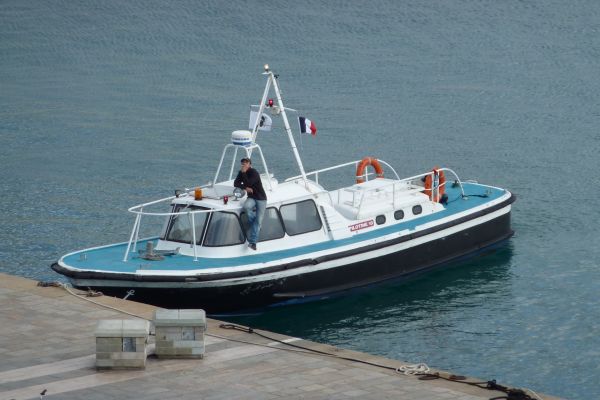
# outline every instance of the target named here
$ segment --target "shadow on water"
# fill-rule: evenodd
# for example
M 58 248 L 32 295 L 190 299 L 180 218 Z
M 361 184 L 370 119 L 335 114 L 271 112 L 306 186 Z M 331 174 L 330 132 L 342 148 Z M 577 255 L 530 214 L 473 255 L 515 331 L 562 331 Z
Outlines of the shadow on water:
M 252 314 L 223 316 L 218 318 L 232 322 L 314 340 L 333 342 L 343 341 L 344 332 L 353 332 L 362 331 L 369 336 L 379 330 L 409 331 L 420 327 L 425 320 L 440 319 L 436 317 L 445 313 L 461 312 L 461 308 L 481 307 L 502 297 L 510 295 L 510 268 L 513 251 L 510 242 L 503 246 L 478 255 L 468 260 L 447 264 L 441 269 L 400 281 L 386 282 L 378 285 L 352 291 L 343 295 L 312 302 L 267 308 Z

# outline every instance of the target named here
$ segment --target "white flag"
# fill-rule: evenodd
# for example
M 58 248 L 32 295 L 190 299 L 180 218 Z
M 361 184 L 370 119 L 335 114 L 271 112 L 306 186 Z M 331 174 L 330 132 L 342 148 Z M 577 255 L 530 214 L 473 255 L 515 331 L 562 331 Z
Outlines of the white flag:
M 272 124 L 272 120 L 270 116 L 269 116 L 264 113 L 262 113 L 261 120 L 260 118 L 258 130 L 261 131 L 270 131 L 271 129 Z M 256 124 L 256 120 L 258 115 L 258 111 L 254 111 L 250 110 L 249 130 L 253 130 Z

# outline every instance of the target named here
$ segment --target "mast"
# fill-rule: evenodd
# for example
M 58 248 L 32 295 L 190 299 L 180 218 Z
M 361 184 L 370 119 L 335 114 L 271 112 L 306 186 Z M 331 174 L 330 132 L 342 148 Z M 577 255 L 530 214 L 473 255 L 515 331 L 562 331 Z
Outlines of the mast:
M 252 143 L 254 143 L 257 135 L 261 116 L 266 106 L 267 98 L 272 84 L 277 100 L 277 104 L 283 120 L 286 133 L 287 133 L 289 141 L 302 177 L 306 183 L 307 179 L 303 164 L 296 146 L 286 112 L 282 99 L 276 76 L 270 69 L 268 64 L 265 64 L 264 68 L 265 72 L 262 74 L 267 76 L 268 78 L 259 108 L 255 125 L 252 132 Z

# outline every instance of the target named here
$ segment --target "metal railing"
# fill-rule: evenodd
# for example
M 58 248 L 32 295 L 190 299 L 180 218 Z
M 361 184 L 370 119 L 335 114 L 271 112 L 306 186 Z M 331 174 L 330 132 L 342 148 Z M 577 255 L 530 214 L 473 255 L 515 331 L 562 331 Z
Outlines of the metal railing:
M 432 182 L 432 186 L 430 196 L 430 201 L 439 200 L 440 197 L 439 192 L 441 187 L 445 186 L 448 180 L 440 185 L 435 185 L 435 172 L 432 171 L 406 178 L 401 179 L 393 167 L 385 161 L 378 159 L 379 163 L 383 164 L 392 171 L 395 176 L 396 180 L 388 185 L 380 186 L 360 192 L 361 197 L 357 203 L 356 198 L 352 198 L 353 207 L 356 207 L 358 212 L 360 212 L 363 200 L 372 192 L 380 191 L 391 186 L 393 195 L 392 201 L 392 205 L 396 205 L 396 195 L 401 191 L 397 190 L 400 186 L 420 181 L 430 175 Z M 314 176 L 315 183 L 319 184 L 319 174 L 336 170 L 345 167 L 353 165 L 357 167 L 362 160 L 357 160 L 305 173 L 307 177 Z M 439 172 L 447 172 L 453 175 L 456 182 L 460 185 L 462 195 L 464 196 L 464 189 L 461 181 L 457 174 L 450 168 L 437 168 L 439 180 Z M 338 189 L 328 190 L 330 197 L 331 204 L 335 204 L 330 194 L 338 190 L 337 202 L 340 203 L 342 196 L 341 191 L 348 188 L 343 187 Z M 368 181 L 371 176 L 376 174 L 367 170 L 361 177 Z M 419 185 L 414 185 L 414 192 L 423 192 L 425 188 Z M 295 176 L 285 180 L 285 182 L 296 180 L 301 178 L 301 176 Z M 353 193 L 358 194 L 358 192 Z
M 432 188 L 430 189 L 429 200 L 433 202 L 438 202 L 441 197 L 439 193 L 441 188 L 445 186 L 449 180 L 437 185 L 435 183 L 435 171 L 420 174 L 392 182 L 386 185 L 379 186 L 375 188 L 369 188 L 363 191 L 353 191 L 352 205 L 357 209 L 357 215 L 360 214 L 365 199 L 373 200 L 372 193 L 380 193 L 391 187 L 391 191 L 392 195 L 391 204 L 395 208 L 397 204 L 397 194 L 402 193 L 407 194 L 421 192 L 425 191 L 425 187 L 414 183 L 424 180 L 422 179 L 430 176 L 432 180 Z M 457 174 L 450 168 L 438 168 L 438 178 L 440 172 L 447 172 L 453 175 L 460 188 L 462 196 L 465 197 L 464 189 L 461 181 Z M 339 205 L 342 200 L 341 191 L 348 188 L 342 188 L 338 190 L 337 200 Z M 401 187 L 405 189 L 408 185 L 408 190 L 399 190 Z M 357 202 L 355 195 L 359 195 L 360 197 Z
M 187 215 L 190 220 L 190 228 L 192 232 L 192 240 L 190 245 L 193 249 L 194 261 L 197 261 L 197 241 L 195 225 L 195 214 L 208 214 L 208 224 L 213 213 L 225 210 L 241 210 L 243 207 L 221 207 L 204 210 L 192 210 L 173 212 L 152 212 L 144 211 L 144 208 L 168 202 L 170 206 L 172 201 L 176 198 L 188 197 L 193 195 L 193 190 L 186 188 L 181 195 L 168 197 L 134 206 L 127 210 L 137 215 L 130 236 L 123 260 L 127 262 L 130 252 L 136 252 L 142 216 L 169 217 L 177 215 Z M 352 207 L 356 208 L 358 216 L 366 198 L 373 193 L 381 193 L 382 189 L 391 188 L 392 195 L 391 204 L 395 207 L 397 203 L 397 194 L 402 193 L 423 192 L 424 187 L 414 183 L 422 181 L 425 177 L 430 176 L 432 180 L 431 192 L 429 196 L 430 200 L 439 199 L 439 191 L 441 187 L 447 184 L 448 180 L 439 185 L 435 186 L 435 172 L 433 171 L 401 179 L 396 172 L 386 161 L 378 160 L 393 172 L 397 180 L 381 186 L 360 191 L 353 191 Z M 362 160 L 358 160 L 306 173 L 306 177 L 313 176 L 318 185 L 319 174 L 352 165 L 357 165 Z M 438 168 L 438 174 L 443 171 L 453 175 L 461 190 L 462 196 L 465 196 L 463 185 L 457 174 L 451 168 Z M 349 186 L 337 189 L 337 203 L 341 204 L 343 190 L 349 190 Z M 285 182 L 304 178 L 300 175 L 286 179 Z M 336 190 L 328 191 L 331 205 L 335 203 L 331 196 Z M 372 173 L 366 172 L 363 176 L 367 182 Z M 200 243 L 202 243 L 207 232 L 205 228 Z M 400 186 L 405 188 L 409 186 L 409 190 L 400 190 Z M 200 188 L 207 188 L 211 184 L 200 186 Z M 356 195 L 360 196 L 357 202 Z
M 208 219 L 213 213 L 225 210 L 241 210 L 242 206 L 236 207 L 223 207 L 204 210 L 192 210 L 173 212 L 146 212 L 143 208 L 165 202 L 169 202 L 169 206 L 174 198 L 191 196 L 190 189 L 185 189 L 185 192 L 178 196 L 173 196 L 134 206 L 128 209 L 129 212 L 136 214 L 136 218 L 134 224 L 128 243 L 123 260 L 126 263 L 130 252 L 136 252 L 137 244 L 139 240 L 139 232 L 141 224 L 141 216 L 169 217 L 179 215 L 187 215 L 190 220 L 190 228 L 192 232 L 192 240 L 190 244 L 194 252 L 194 261 L 197 261 L 197 245 L 195 225 L 195 214 L 209 214 Z M 200 242 L 201 244 L 206 234 L 206 229 Z M 210 185 L 205 185 L 200 188 L 205 188 Z
M 357 160 L 330 167 L 308 172 L 306 174 L 307 177 L 314 176 L 315 183 L 319 184 L 319 175 L 320 173 L 332 171 L 338 169 L 352 165 L 356 167 L 363 160 Z M 390 169 L 398 180 L 400 179 L 398 174 L 390 164 L 382 160 L 378 159 L 379 162 L 383 164 Z M 285 182 L 296 180 L 302 178 L 301 174 L 286 179 Z M 367 181 L 370 176 L 375 174 L 364 171 L 366 173 L 362 175 Z

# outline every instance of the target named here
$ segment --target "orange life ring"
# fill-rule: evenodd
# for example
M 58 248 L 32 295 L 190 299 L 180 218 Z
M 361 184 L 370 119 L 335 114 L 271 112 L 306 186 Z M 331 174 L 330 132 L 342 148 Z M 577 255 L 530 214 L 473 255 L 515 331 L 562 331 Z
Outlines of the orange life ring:
M 374 168 L 378 178 L 383 178 L 384 176 L 383 170 L 379 162 L 376 158 L 366 157 L 361 160 L 357 167 L 356 174 L 356 183 L 360 184 L 365 181 L 363 177 L 367 166 L 371 166 Z
M 443 171 L 439 170 L 439 167 L 435 166 L 432 171 L 433 173 L 426 176 L 425 179 L 425 189 L 424 193 L 431 197 L 432 193 L 433 180 L 433 176 L 437 174 L 438 180 L 438 184 L 437 188 L 438 188 L 437 198 L 433 199 L 434 201 L 439 202 L 442 196 L 445 192 L 445 185 L 446 179 Z

